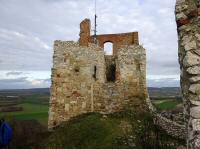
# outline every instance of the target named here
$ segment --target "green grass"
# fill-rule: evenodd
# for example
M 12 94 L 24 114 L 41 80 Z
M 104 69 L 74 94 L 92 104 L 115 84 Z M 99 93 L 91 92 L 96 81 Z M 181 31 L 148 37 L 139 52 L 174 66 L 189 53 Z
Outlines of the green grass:
M 158 102 L 158 100 L 156 104 L 155 102 L 155 105 L 158 109 L 163 110 L 167 110 L 176 108 L 177 105 L 180 104 L 180 101 L 174 100 L 165 100 L 167 101 L 162 101 Z
M 12 117 L 18 120 L 36 120 L 42 123 L 43 124 L 47 125 L 48 114 L 49 104 L 49 94 L 47 93 L 29 93 L 23 92 L 21 93 L 16 93 L 12 94 L 15 95 L 19 97 L 20 98 L 10 100 L 10 99 L 1 100 L 0 105 L 3 106 L 13 106 L 11 105 L 9 104 L 16 104 L 14 106 L 23 108 L 23 111 L 10 112 L 6 112 L 0 113 L 0 119 L 1 117 L 5 117 L 7 116 Z M 8 95 L 12 95 L 9 93 L 5 94 Z M 3 96 L 5 96 L 4 93 Z
M 33 120 L 31 119 L 37 120 L 42 123 L 45 124 L 47 124 L 48 112 L 48 105 L 44 105 L 31 103 L 21 103 L 23 104 L 19 104 L 17 105 L 23 107 L 23 111 L 15 112 L 5 112 L 0 114 L 1 117 L 8 116 L 12 116 L 14 118 L 21 120 Z
M 100 114 L 91 114 L 81 117 L 80 117 L 75 120 L 73 120 L 57 130 L 50 138 L 48 142 L 49 146 L 51 146 L 61 148 L 68 148 L 89 149 L 107 149 L 112 148 L 112 143 L 116 135 L 117 136 L 118 136 L 122 133 L 118 126 L 121 120 L 117 119 L 113 118 L 114 119 L 108 119 L 104 120 Z
M 30 95 L 22 96 L 23 100 L 23 102 L 25 102 L 28 103 L 26 102 L 31 103 L 44 104 L 48 104 L 49 102 L 49 95 L 47 94 L 32 94 Z
M 196 3 L 200 1 L 198 0 L 192 0 Z
M 132 148 L 126 143 L 130 135 L 132 136 L 132 140 L 136 146 L 132 149 L 143 149 L 144 143 L 148 149 L 155 149 L 156 136 L 158 135 L 159 142 L 157 139 L 160 144 L 160 149 L 174 149 L 178 147 L 171 144 L 180 144 L 179 140 L 172 138 L 158 128 L 153 124 L 153 120 L 148 116 L 142 113 L 141 115 L 137 113 L 131 114 L 128 112 L 118 112 L 120 113 L 115 113 L 108 115 L 105 119 L 101 114 L 93 113 L 89 114 L 81 115 L 69 121 L 64 123 L 52 133 L 48 139 L 41 144 L 46 144 L 45 148 L 51 148 L 74 149 L 128 149 Z M 128 123 L 131 129 L 130 132 L 126 129 Z M 168 144 L 168 146 L 165 145 Z

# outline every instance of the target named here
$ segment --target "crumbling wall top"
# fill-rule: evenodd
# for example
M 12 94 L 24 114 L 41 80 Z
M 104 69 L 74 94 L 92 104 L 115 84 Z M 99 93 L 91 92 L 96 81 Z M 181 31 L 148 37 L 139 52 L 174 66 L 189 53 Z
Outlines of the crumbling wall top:
M 90 20 L 86 18 L 86 19 L 83 20 L 80 24 L 80 37 L 79 44 L 82 46 L 88 46 L 90 35 L 91 24 Z
M 90 21 L 89 19 L 84 19 L 80 24 L 80 37 L 79 42 L 80 46 L 88 46 L 89 43 L 94 43 L 96 37 L 98 45 L 102 48 L 104 48 L 104 44 L 107 42 L 109 42 L 113 43 L 113 54 L 117 56 L 118 50 L 122 45 L 130 45 L 134 44 L 139 45 L 138 32 L 121 33 L 117 34 L 106 34 L 98 35 L 95 37 L 90 35 L 91 26 Z

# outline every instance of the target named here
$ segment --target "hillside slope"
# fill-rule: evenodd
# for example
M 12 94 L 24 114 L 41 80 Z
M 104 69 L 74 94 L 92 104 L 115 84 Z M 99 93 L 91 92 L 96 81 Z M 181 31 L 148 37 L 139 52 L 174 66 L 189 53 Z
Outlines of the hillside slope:
M 57 148 L 62 149 L 66 148 L 73 149 L 178 149 L 176 148 L 185 142 L 176 139 L 169 136 L 163 131 L 158 127 L 154 125 L 151 116 L 147 113 L 138 113 L 131 111 L 127 111 L 125 112 L 121 112 L 108 115 L 103 115 L 95 113 L 92 113 L 79 116 L 64 124 L 53 132 L 45 143 L 46 144 L 46 148 L 51 149 Z

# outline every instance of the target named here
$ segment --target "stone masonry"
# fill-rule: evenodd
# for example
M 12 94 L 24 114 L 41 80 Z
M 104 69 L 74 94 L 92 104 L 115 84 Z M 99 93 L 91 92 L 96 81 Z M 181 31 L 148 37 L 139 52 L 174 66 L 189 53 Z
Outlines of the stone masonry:
M 184 104 L 184 111 L 186 123 L 187 133 L 187 149 L 200 149 L 200 6 L 200 0 L 177 0 L 175 13 L 176 13 L 177 28 L 179 40 L 179 60 L 181 72 L 181 84 L 183 96 Z
M 153 116 L 154 124 L 158 125 L 161 128 L 170 135 L 180 139 L 185 139 L 186 135 L 186 130 L 185 125 L 182 125 L 165 117 L 162 116 L 162 115 L 156 108 L 152 103 L 149 97 L 147 95 L 146 102 L 146 103 L 148 107 L 150 112 Z
M 146 88 L 146 53 L 144 48 L 139 45 L 138 37 L 138 33 L 136 32 L 117 34 L 112 34 L 98 35 L 95 37 L 90 35 L 90 19 L 86 19 L 80 23 L 80 38 L 78 42 L 70 41 L 54 41 L 54 53 L 53 60 L 51 94 L 48 125 L 50 130 L 63 122 L 68 120 L 71 118 L 84 113 L 93 112 L 98 112 L 106 114 L 123 110 L 126 108 L 131 108 L 144 105 L 145 99 L 147 95 Z M 113 43 L 113 55 L 105 55 L 104 48 L 104 43 L 111 42 Z

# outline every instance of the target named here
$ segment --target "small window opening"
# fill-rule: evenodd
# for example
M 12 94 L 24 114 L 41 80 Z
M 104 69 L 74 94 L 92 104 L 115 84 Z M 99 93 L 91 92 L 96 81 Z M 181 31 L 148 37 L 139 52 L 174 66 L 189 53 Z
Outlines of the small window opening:
M 64 62 L 68 61 L 67 60 L 66 56 L 64 59 Z
M 135 60 L 136 68 L 137 71 L 140 71 L 141 70 L 139 61 L 137 60 Z
M 105 55 L 113 55 L 113 43 L 109 42 L 106 42 L 104 45 L 104 49 Z
M 116 78 L 116 65 L 114 64 L 110 64 L 112 65 L 107 66 L 106 75 L 107 81 L 110 82 L 115 82 Z
M 94 72 L 93 77 L 96 81 L 97 77 L 96 76 L 97 68 L 98 67 L 94 66 Z
M 139 71 L 140 71 L 140 64 L 136 64 L 136 70 Z
M 80 68 L 76 66 L 74 69 L 74 70 L 77 74 L 80 70 Z

